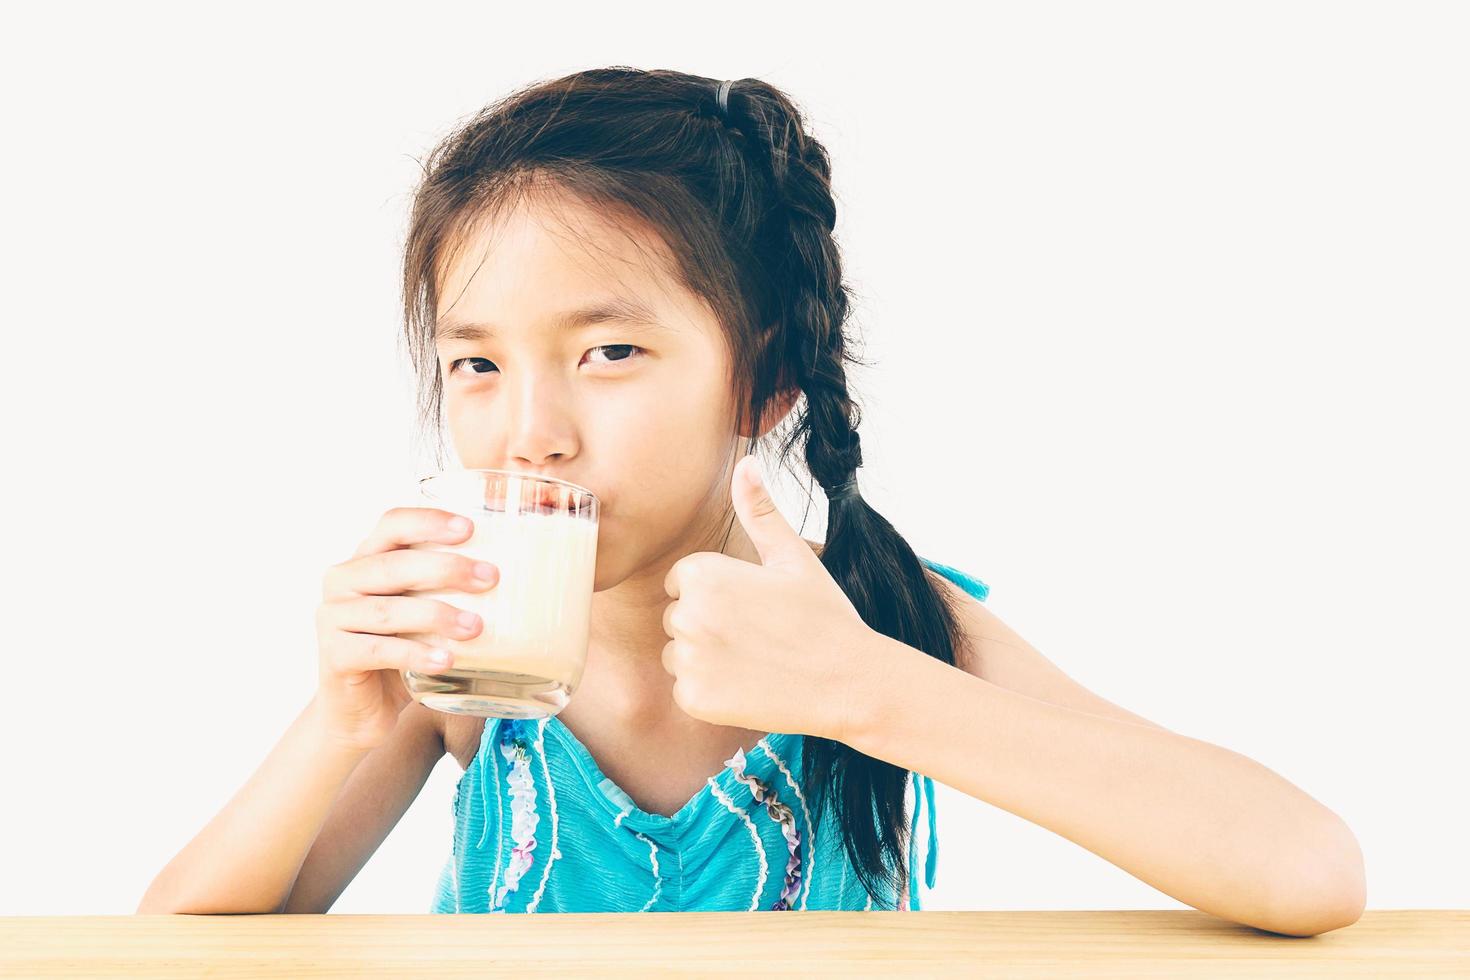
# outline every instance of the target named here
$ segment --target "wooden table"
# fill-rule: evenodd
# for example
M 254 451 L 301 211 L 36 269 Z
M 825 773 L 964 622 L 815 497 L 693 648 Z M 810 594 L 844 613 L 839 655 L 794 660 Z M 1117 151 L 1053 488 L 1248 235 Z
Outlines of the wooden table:
M 543 977 L 736 973 L 759 977 L 794 974 L 1052 977 L 1068 973 L 1097 977 L 1264 976 L 1470 977 L 1470 910 L 1369 910 L 1354 926 L 1313 937 L 1286 937 L 1230 923 L 1196 910 L 1169 911 L 953 912 L 945 911 L 444 915 L 67 916 L 0 917 L 0 976 L 6 977 L 410 977 L 462 977 L 535 972 Z

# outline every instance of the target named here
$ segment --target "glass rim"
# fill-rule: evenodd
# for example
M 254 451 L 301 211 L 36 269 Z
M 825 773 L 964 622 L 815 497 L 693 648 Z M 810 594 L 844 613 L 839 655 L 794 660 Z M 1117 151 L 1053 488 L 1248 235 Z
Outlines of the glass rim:
M 457 474 L 472 473 L 486 473 L 522 479 L 530 482 L 560 485 L 587 495 L 595 500 L 599 499 L 595 492 L 584 486 L 565 479 L 496 468 L 457 468 L 435 472 L 419 478 L 417 482 L 420 487 L 432 480 Z

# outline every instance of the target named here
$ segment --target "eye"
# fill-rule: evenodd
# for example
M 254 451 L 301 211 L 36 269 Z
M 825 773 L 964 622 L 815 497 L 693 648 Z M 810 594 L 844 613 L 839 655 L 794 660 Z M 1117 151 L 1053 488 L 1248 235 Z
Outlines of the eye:
M 631 344 L 619 344 L 615 345 L 606 345 L 592 348 L 589 353 L 597 351 L 607 351 L 620 352 L 625 351 L 628 353 L 613 357 L 601 363 L 614 363 L 622 361 L 632 360 L 641 355 L 633 352 L 642 352 L 643 349 Z
M 630 344 L 618 344 L 616 345 L 604 345 L 590 349 L 588 353 L 600 351 L 611 352 L 606 359 L 596 363 L 608 364 L 631 360 L 644 355 L 644 349 Z M 494 369 L 494 362 L 484 358 L 474 357 L 453 359 L 448 368 L 449 375 L 456 374 L 461 364 L 478 361 Z M 483 370 L 471 369 L 470 374 L 483 375 L 490 373 L 489 369 Z
M 461 364 L 473 361 L 481 361 L 493 367 L 493 363 L 483 358 L 472 358 L 461 358 L 453 360 L 448 367 L 448 373 L 453 375 Z M 488 372 L 474 371 L 475 374 L 482 374 Z

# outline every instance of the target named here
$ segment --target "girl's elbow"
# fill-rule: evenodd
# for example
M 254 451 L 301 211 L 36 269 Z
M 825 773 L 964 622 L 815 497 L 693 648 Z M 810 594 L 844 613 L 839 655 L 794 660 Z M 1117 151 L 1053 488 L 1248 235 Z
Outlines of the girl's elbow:
M 1362 852 L 1356 838 L 1346 826 L 1334 817 L 1334 823 L 1323 835 L 1317 847 L 1304 852 L 1300 861 L 1284 866 L 1291 869 L 1280 876 L 1270 923 L 1264 926 L 1268 930 L 1294 936 L 1312 936 L 1346 927 L 1358 921 L 1366 908 L 1366 877 Z
M 1266 931 L 1294 937 L 1309 937 L 1343 928 L 1357 922 L 1364 909 L 1362 904 L 1345 901 L 1335 903 L 1324 902 L 1312 908 L 1300 911 L 1288 916 L 1274 916 L 1256 926 Z

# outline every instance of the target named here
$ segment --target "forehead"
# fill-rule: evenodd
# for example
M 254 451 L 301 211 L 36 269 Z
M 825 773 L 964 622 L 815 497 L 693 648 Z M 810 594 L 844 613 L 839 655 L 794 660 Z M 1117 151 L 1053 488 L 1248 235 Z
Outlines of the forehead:
M 566 193 L 546 189 L 522 195 L 476 220 L 452 245 L 441 267 L 437 317 L 467 319 L 500 312 L 527 312 L 541 304 L 560 309 L 586 301 L 620 297 L 657 314 L 673 317 L 703 303 L 679 284 L 668 247 L 652 228 L 632 215 L 613 215 Z

